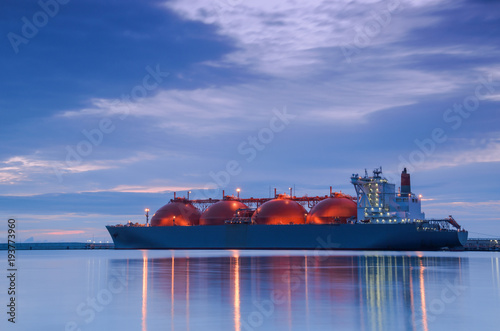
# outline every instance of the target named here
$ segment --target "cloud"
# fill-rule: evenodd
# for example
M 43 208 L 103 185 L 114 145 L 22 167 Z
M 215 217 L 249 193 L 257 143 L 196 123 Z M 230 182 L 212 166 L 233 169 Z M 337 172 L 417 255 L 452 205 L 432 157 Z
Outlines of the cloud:
M 466 208 L 470 208 L 487 207 L 489 208 L 492 207 L 496 209 L 500 209 L 500 200 L 489 200 L 491 201 L 473 202 L 462 202 L 464 201 L 458 202 L 451 202 L 450 204 L 454 206 L 458 206 Z
M 193 63 L 216 59 L 228 51 L 228 41 L 214 34 L 213 29 L 198 22 L 187 22 L 171 12 L 161 9 L 162 0 L 106 2 L 93 1 L 73 2 L 67 6 L 62 6 L 56 16 L 45 26 L 36 29 L 38 33 L 19 45 L 19 54 L 15 53 L 8 39 L 4 38 L 0 55 L 0 69 L 2 76 L 0 87 L 6 97 L 2 97 L 0 117 L 2 124 L 18 124 L 32 118 L 39 119 L 64 109 L 84 106 L 90 97 L 113 98 L 127 92 L 147 74 L 146 67 L 159 65 L 164 71 L 183 72 L 189 69 Z M 31 20 L 34 14 L 42 10 L 36 1 L 28 5 L 24 2 L 3 3 L 0 13 L 0 26 L 5 35 L 10 32 L 23 36 L 23 15 Z M 172 74 L 163 84 L 176 80 Z
M 460 167 L 472 164 L 485 163 L 500 163 L 500 137 L 489 137 L 491 138 L 471 139 L 456 139 L 453 145 L 456 146 L 454 150 L 440 153 L 436 152 L 429 156 L 429 160 L 417 166 L 420 170 L 430 170 L 445 167 Z
M 78 242 L 84 242 L 92 238 L 98 241 L 112 241 L 104 226 L 98 229 L 90 228 L 83 228 L 79 225 L 78 229 L 74 229 L 56 228 L 52 227 L 48 228 L 30 229 L 19 230 L 18 233 L 20 238 L 25 238 L 33 242 L 55 241 L 56 242 L 69 242 L 73 241 Z
M 120 185 L 109 189 L 96 190 L 91 192 L 115 192 L 138 193 L 160 193 L 185 191 L 210 188 L 212 187 L 196 186 L 191 187 L 185 186 L 164 186 L 146 185 L 142 186 L 124 185 Z
M 216 26 L 219 34 L 231 37 L 237 46 L 222 59 L 202 62 L 208 65 L 218 67 L 242 66 L 257 75 L 243 83 L 218 85 L 188 90 L 174 89 L 160 91 L 156 95 L 127 103 L 114 99 L 97 98 L 90 100 L 91 106 L 83 109 L 62 111 L 58 116 L 75 120 L 82 117 L 129 116 L 150 121 L 148 125 L 177 134 L 195 137 L 206 137 L 220 134 L 242 132 L 241 118 L 245 118 L 245 127 L 258 127 L 273 108 L 285 105 L 292 112 L 300 113 L 307 122 L 324 123 L 353 122 L 365 119 L 366 115 L 385 109 L 416 104 L 422 100 L 437 95 L 450 94 L 470 82 L 470 77 L 463 77 L 454 73 L 425 70 L 408 65 L 407 59 L 412 56 L 437 55 L 473 56 L 478 54 L 465 45 L 447 45 L 440 47 L 413 46 L 399 42 L 407 35 L 421 28 L 430 28 L 442 20 L 441 16 L 430 14 L 442 1 L 366 1 L 359 3 L 336 1 L 295 2 L 291 1 L 259 1 L 250 3 L 238 1 L 171 1 L 164 3 L 167 8 L 187 19 Z M 370 46 L 361 50 L 361 61 L 355 65 L 346 64 L 340 45 L 353 42 L 357 28 L 363 28 L 377 16 L 387 12 L 389 5 L 392 9 L 386 27 L 371 40 Z
M 2 162 L 0 162 L 0 183 L 7 184 L 14 184 L 21 181 L 29 181 L 32 176 L 36 175 L 59 172 L 62 173 L 77 173 L 100 170 L 106 169 L 110 169 L 121 163 L 130 163 L 130 159 L 107 161 L 100 161 L 88 162 L 84 164 L 77 164 L 73 165 L 65 162 L 46 160 L 42 159 L 40 155 L 26 155 L 22 156 L 13 156 Z
M 336 49 L 334 61 L 342 60 L 343 56 L 340 47 L 355 43 L 357 31 L 366 31 L 373 30 L 368 42 L 370 46 L 390 43 L 402 39 L 410 30 L 435 23 L 439 18 L 426 14 L 430 7 L 439 5 L 442 1 L 334 1 L 317 0 L 304 2 L 290 1 L 211 1 L 195 0 L 188 3 L 184 1 L 170 1 L 165 3 L 166 7 L 187 19 L 217 26 L 221 35 L 228 36 L 236 41 L 238 50 L 225 56 L 223 61 L 212 61 L 208 63 L 216 66 L 239 65 L 250 66 L 263 73 L 283 77 L 296 77 L 310 74 L 332 64 L 332 52 L 325 57 L 324 49 Z
M 460 84 L 460 80 L 440 75 L 409 70 L 387 70 L 383 80 L 373 80 L 370 73 L 353 72 L 340 75 L 337 79 L 346 78 L 340 86 L 336 80 L 317 80 L 306 84 L 302 82 L 275 80 L 189 90 L 168 90 L 162 91 L 151 97 L 140 99 L 133 103 L 124 104 L 112 99 L 92 99 L 92 107 L 62 112 L 56 116 L 75 122 L 80 118 L 90 117 L 139 118 L 142 126 L 146 124 L 151 128 L 156 127 L 169 132 L 194 137 L 215 135 L 241 132 L 250 129 L 258 128 L 268 121 L 273 109 L 286 106 L 288 110 L 308 122 L 323 123 L 353 122 L 363 120 L 366 115 L 382 110 L 414 104 L 421 98 L 452 91 Z
M 459 201 L 439 202 L 429 203 L 425 205 L 431 207 L 451 206 L 467 208 L 473 209 L 481 207 L 492 207 L 496 209 L 500 209 L 500 200 L 488 200 L 484 201 Z
M 40 233 L 40 235 L 43 235 L 48 236 L 46 235 L 53 236 L 63 236 L 79 234 L 84 234 L 85 232 L 86 231 L 78 230 L 45 230 Z
M 155 159 L 154 155 L 138 151 L 135 155 L 117 159 L 97 160 L 92 159 L 86 160 L 76 163 L 58 160 L 46 159 L 48 154 L 39 151 L 31 155 L 13 156 L 3 161 L 0 161 L 0 185 L 13 187 L 22 191 L 16 192 L 10 190 L 8 194 L 14 196 L 24 196 L 35 195 L 43 193 L 52 192 L 58 180 L 62 183 L 62 176 L 113 169 L 116 169 L 123 166 Z M 22 190 L 22 184 L 28 184 L 29 191 Z M 45 184 L 52 183 L 52 185 L 42 185 Z

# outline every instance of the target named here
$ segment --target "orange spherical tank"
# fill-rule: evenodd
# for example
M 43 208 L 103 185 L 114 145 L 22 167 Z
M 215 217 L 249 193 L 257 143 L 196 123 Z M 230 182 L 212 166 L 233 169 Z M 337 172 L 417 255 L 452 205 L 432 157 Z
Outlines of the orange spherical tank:
M 336 197 L 332 197 L 321 201 L 315 206 L 311 210 L 307 218 L 307 223 L 317 224 L 340 223 L 347 223 L 347 219 L 357 215 L 357 206 L 355 202 L 349 199 L 345 198 Z
M 266 202 L 259 207 L 252 216 L 252 222 L 258 224 L 304 224 L 306 219 L 307 211 L 299 204 L 297 202 L 286 199 L 275 199 Z
M 192 204 L 180 201 L 174 201 L 169 203 L 158 209 L 151 219 L 151 226 L 170 226 L 174 225 L 174 219 L 175 221 L 175 225 L 180 226 L 199 225 L 200 214 L 199 210 L 192 205 Z
M 225 221 L 231 219 L 234 215 L 237 209 L 247 209 L 248 207 L 244 204 L 238 201 L 232 200 L 223 200 L 225 201 L 220 201 L 212 205 L 203 212 L 200 218 L 199 225 L 223 225 Z

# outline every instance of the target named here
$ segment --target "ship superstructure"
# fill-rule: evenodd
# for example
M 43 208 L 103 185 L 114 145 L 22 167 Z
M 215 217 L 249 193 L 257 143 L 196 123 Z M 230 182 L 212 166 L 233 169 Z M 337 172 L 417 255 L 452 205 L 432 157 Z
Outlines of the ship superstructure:
M 357 195 L 357 219 L 364 222 L 389 223 L 393 223 L 416 222 L 425 220 L 425 215 L 421 210 L 421 196 L 417 196 L 411 192 L 411 188 L 410 175 L 405 167 L 401 175 L 401 188 L 399 193 L 396 193 L 395 184 L 389 183 L 387 179 L 382 176 L 382 169 L 378 168 L 373 171 L 373 176 L 369 177 L 366 171 L 364 178 L 356 174 L 352 174 L 351 181 L 355 188 Z

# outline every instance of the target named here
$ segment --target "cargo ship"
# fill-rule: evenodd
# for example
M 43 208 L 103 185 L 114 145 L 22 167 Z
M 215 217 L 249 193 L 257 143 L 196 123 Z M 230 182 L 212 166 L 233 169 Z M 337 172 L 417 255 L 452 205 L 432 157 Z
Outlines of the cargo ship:
M 130 223 L 106 226 L 117 249 L 293 249 L 316 250 L 425 250 L 462 249 L 467 240 L 468 234 L 451 216 L 441 219 L 426 219 L 421 209 L 422 197 L 412 194 L 410 176 L 405 167 L 401 174 L 401 185 L 396 193 L 396 186 L 383 177 L 381 168 L 376 168 L 370 177 L 365 169 L 364 177 L 353 173 L 351 180 L 356 192 L 356 197 L 331 191 L 329 195 L 312 197 L 307 196 L 295 197 L 290 187 L 290 194 L 274 194 L 274 198 L 258 198 L 240 199 L 239 192 L 237 197 L 223 195 L 221 199 L 192 200 L 175 196 L 167 204 L 156 211 L 149 224 L 149 210 L 146 208 L 146 224 Z

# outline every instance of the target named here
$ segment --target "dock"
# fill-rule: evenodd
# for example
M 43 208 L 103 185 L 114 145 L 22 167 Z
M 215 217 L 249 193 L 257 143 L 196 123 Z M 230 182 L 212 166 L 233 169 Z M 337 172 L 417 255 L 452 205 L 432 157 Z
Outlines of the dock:
M 470 251 L 500 251 L 500 238 L 469 238 L 465 246 L 465 250 Z

